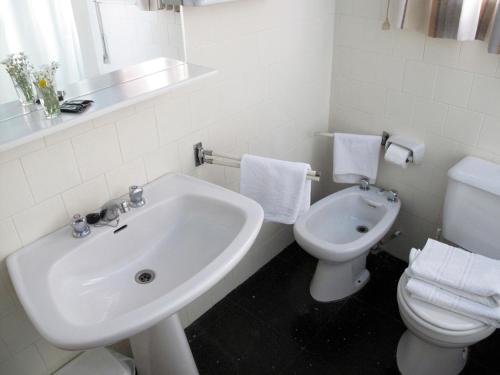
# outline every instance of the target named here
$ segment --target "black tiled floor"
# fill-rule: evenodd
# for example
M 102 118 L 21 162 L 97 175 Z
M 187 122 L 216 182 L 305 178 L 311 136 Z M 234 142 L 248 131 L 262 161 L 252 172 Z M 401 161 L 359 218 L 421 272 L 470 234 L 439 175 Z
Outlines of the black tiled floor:
M 190 326 L 186 331 L 201 375 L 252 374 L 314 375 L 345 374 L 365 375 L 378 374 L 398 374 L 395 357 L 398 340 L 405 328 L 399 316 L 396 299 L 397 282 L 406 264 L 384 253 L 369 256 L 367 266 L 371 272 L 371 282 L 357 294 L 343 301 L 332 303 L 320 303 L 313 300 L 309 293 L 309 284 L 315 269 L 316 260 L 303 251 L 294 243 Z M 500 347 L 500 334 L 494 334 L 471 349 L 470 360 L 462 375 L 480 375 L 500 374 L 500 361 L 496 361 L 496 348 Z

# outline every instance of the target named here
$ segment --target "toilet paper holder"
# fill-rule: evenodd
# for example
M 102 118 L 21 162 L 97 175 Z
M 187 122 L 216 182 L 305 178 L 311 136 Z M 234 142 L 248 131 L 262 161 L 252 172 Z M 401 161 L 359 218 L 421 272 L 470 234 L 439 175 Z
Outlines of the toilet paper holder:
M 400 136 L 396 135 L 397 136 L 390 136 L 387 140 L 385 146 L 386 151 L 390 146 L 392 144 L 402 147 L 410 151 L 410 157 L 408 161 L 415 164 L 421 164 L 425 153 L 425 144 L 404 136 Z

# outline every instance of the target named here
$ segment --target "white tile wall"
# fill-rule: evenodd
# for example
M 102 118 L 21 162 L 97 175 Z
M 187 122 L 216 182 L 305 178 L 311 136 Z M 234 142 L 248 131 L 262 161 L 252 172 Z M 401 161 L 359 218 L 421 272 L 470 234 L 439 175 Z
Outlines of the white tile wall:
M 328 148 L 323 140 L 312 137 L 315 131 L 327 129 L 329 116 L 331 59 L 333 42 L 333 0 L 268 0 L 241 1 L 205 8 L 185 9 L 185 19 L 188 58 L 191 62 L 215 67 L 221 71 L 218 76 L 146 102 L 138 104 L 36 142 L 0 154 L 0 260 L 23 245 L 67 224 L 73 213 L 92 211 L 108 199 L 116 197 L 126 192 L 130 184 L 144 184 L 170 172 L 179 171 L 237 190 L 239 170 L 215 166 L 194 169 L 192 145 L 201 140 L 209 147 L 233 153 L 252 152 L 286 159 L 310 162 L 317 169 L 329 174 Z M 31 375 L 51 373 L 76 354 L 56 349 L 39 336 L 23 312 L 13 290 L 3 260 L 0 264 L 0 375 Z M 265 223 L 258 239 L 246 258 L 218 286 L 188 307 L 180 314 L 185 324 L 191 322 L 290 243 L 293 239 L 290 227 Z M 381 93 L 376 83 L 369 83 L 374 90 L 367 95 L 362 89 L 357 92 L 363 98 L 366 108 L 376 114 L 383 115 L 383 111 L 370 101 Z M 314 184 L 314 196 L 319 197 L 328 190 L 328 177 L 324 177 L 322 184 Z M 381 67 L 380 80 L 386 83 L 390 78 L 388 72 Z M 402 61 L 390 62 L 395 66 Z
M 382 162 L 378 182 L 382 187 L 399 189 L 403 204 L 402 211 L 396 225 L 405 235 L 390 243 L 389 250 L 405 260 L 411 247 L 422 246 L 426 238 L 433 236 L 440 225 L 441 210 L 447 182 L 446 173 L 451 166 L 466 155 L 474 155 L 500 163 L 500 56 L 487 53 L 487 45 L 483 42 L 462 42 L 428 38 L 424 33 L 395 30 L 385 32 L 385 36 L 380 36 L 385 0 L 356 1 L 338 0 L 336 11 L 336 23 L 331 115 L 331 130 L 378 134 L 384 129 L 393 133 L 412 136 L 425 142 L 427 150 L 423 165 L 401 170 Z M 368 99 L 363 99 L 359 93 L 360 87 L 367 90 Z M 376 44 L 372 45 L 368 34 L 378 35 Z M 384 112 L 375 107 L 384 104 Z M 365 7 L 354 6 L 361 1 Z

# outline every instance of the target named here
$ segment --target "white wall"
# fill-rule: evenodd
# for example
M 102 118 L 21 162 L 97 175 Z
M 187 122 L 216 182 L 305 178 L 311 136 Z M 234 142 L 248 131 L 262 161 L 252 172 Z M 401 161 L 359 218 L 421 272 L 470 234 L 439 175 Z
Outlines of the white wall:
M 238 170 L 214 166 L 194 170 L 191 147 L 197 140 L 216 150 L 234 153 L 249 152 L 286 159 L 311 162 L 315 169 L 329 172 L 329 161 L 324 156 L 328 148 L 322 141 L 312 137 L 313 131 L 327 130 L 329 113 L 331 56 L 333 41 L 333 0 L 241 0 L 237 2 L 205 8 L 190 8 L 185 11 L 187 50 L 190 61 L 218 68 L 221 74 L 215 78 L 103 117 L 69 130 L 0 154 L 0 259 L 4 259 L 11 252 L 68 223 L 70 216 L 77 211 L 86 212 L 97 208 L 107 200 L 125 193 L 131 183 L 143 184 L 171 171 L 181 171 L 233 189 L 238 190 Z M 0 375 L 29 375 L 46 374 L 54 370 L 74 355 L 54 348 L 39 336 L 25 315 L 11 286 L 4 261 L 0 268 Z M 183 311 L 182 318 L 187 325 L 292 241 L 291 227 L 266 223 L 251 251 L 238 267 L 212 291 Z M 320 196 L 326 189 L 329 173 L 325 173 L 324 183 L 315 185 L 315 196 Z
M 403 170 L 382 162 L 378 182 L 381 186 L 398 190 L 402 199 L 402 210 L 396 227 L 404 232 L 403 236 L 389 245 L 389 251 L 406 260 L 410 247 L 422 246 L 427 238 L 434 235 L 439 224 L 447 180 L 446 175 L 448 169 L 466 155 L 473 155 L 500 163 L 500 56 L 487 54 L 487 45 L 482 42 L 460 42 L 449 40 L 428 38 L 422 33 L 394 30 L 387 32 L 381 31 L 385 0 L 338 0 L 336 14 L 335 48 L 333 74 L 332 124 L 330 129 L 340 131 L 379 134 L 384 130 L 397 134 L 412 136 L 425 142 L 427 149 L 424 164 Z

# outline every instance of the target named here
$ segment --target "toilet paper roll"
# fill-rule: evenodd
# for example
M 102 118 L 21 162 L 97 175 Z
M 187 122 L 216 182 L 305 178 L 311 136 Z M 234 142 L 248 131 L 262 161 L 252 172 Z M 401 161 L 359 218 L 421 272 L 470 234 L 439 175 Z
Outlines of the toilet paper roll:
M 393 144 L 392 143 L 386 151 L 384 159 L 388 162 L 394 164 L 403 168 L 407 168 L 410 159 L 411 151 L 403 147 Z

